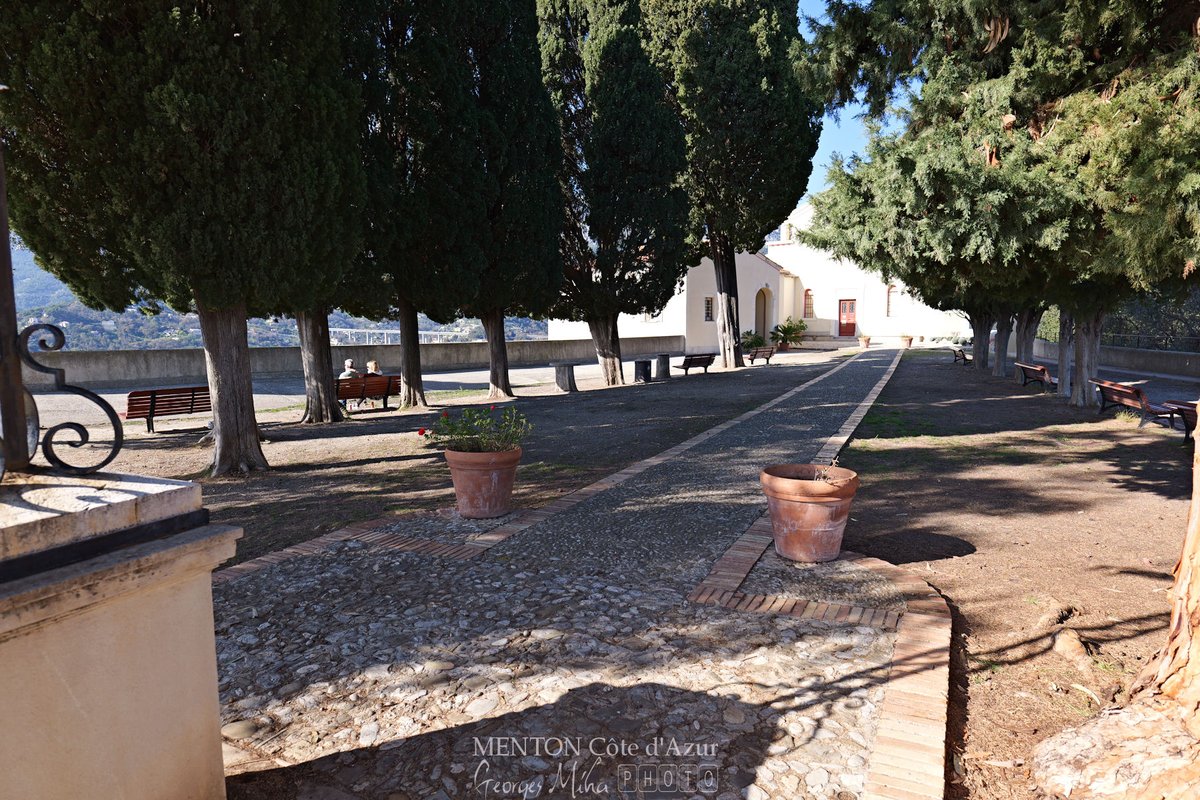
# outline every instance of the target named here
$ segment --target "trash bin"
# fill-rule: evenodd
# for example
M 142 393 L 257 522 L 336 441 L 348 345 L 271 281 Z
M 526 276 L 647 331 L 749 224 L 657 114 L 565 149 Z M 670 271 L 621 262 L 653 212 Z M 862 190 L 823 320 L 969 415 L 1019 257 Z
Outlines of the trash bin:
M 636 383 L 647 383 L 651 382 L 651 359 L 636 359 L 634 362 L 634 379 Z

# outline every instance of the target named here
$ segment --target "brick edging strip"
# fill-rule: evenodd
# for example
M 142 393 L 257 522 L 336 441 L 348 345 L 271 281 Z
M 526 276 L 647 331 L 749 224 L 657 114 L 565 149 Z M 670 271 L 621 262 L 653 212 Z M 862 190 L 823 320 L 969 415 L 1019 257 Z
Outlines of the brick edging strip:
M 772 542 L 770 519 L 765 512 L 728 548 L 689 597 L 692 602 L 717 605 L 737 611 L 781 614 L 795 617 L 895 629 L 896 636 L 867 773 L 863 800 L 943 800 L 945 788 L 945 764 L 950 648 L 952 620 L 947 602 L 917 574 L 882 560 L 845 550 L 839 557 L 880 576 L 897 588 L 905 603 L 905 612 L 818 602 L 774 595 L 748 595 L 737 591 Z M 894 373 L 903 354 L 898 352 L 889 369 L 835 435 L 829 438 L 814 460 L 832 460 L 840 452 Z
M 324 535 L 215 572 L 212 577 L 214 585 L 229 581 L 296 557 L 317 553 L 334 544 L 348 540 L 362 541 L 379 547 L 455 559 L 470 559 L 481 555 L 491 548 L 518 533 L 605 490 L 612 488 L 649 469 L 681 454 L 712 437 L 777 405 L 844 368 L 864 354 L 859 353 L 826 371 L 753 409 L 704 431 L 651 457 L 635 462 L 619 471 L 563 496 L 540 508 L 528 511 L 466 543 L 455 545 L 386 532 L 379 529 L 396 522 L 396 517 L 384 517 L 352 524 Z

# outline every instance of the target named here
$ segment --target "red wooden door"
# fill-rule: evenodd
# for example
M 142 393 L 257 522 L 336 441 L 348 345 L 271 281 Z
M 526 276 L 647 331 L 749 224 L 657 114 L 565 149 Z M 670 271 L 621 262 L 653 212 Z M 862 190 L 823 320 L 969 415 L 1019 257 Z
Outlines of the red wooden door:
M 848 337 L 856 336 L 856 299 L 844 299 L 839 301 L 839 336 Z

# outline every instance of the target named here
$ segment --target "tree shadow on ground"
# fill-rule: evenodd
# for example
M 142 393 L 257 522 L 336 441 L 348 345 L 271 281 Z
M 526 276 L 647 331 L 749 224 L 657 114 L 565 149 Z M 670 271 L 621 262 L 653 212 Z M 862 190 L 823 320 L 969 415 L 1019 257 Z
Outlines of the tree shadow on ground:
M 229 800 L 279 800 L 301 796 L 353 800 L 396 796 L 454 798 L 476 796 L 682 798 L 698 795 L 742 795 L 747 787 L 765 778 L 778 786 L 788 786 L 779 770 L 763 770 L 771 753 L 793 778 L 791 791 L 798 797 L 808 772 L 818 769 L 812 754 L 796 748 L 846 735 L 844 730 L 832 730 L 824 723 L 834 702 L 843 701 L 861 709 L 867 692 L 894 678 L 926 671 L 923 652 L 898 659 L 894 664 L 860 669 L 817 684 L 811 675 L 800 683 L 760 684 L 742 683 L 699 691 L 653 681 L 623 687 L 597 681 L 565 692 L 558 700 L 366 747 L 348 748 L 297 765 L 240 774 L 227 778 Z M 771 692 L 771 700 L 750 703 L 744 697 L 751 689 Z M 486 693 L 466 707 L 494 708 Z M 834 770 L 827 791 L 836 792 L 838 778 Z M 849 769 L 861 775 L 866 766 Z
M 626 687 L 594 683 L 568 691 L 554 702 L 388 742 L 329 755 L 301 765 L 233 776 L 226 781 L 229 800 L 276 800 L 321 790 L 335 798 L 382 798 L 401 791 L 411 797 L 545 797 L 690 796 L 699 792 L 738 791 L 752 783 L 775 736 L 779 711 L 746 703 L 734 697 L 717 702 L 709 695 L 655 683 Z M 715 739 L 710 729 L 695 730 L 691 724 L 716 705 L 720 713 L 745 718 L 746 724 L 729 739 Z M 672 741 L 692 754 L 668 753 Z

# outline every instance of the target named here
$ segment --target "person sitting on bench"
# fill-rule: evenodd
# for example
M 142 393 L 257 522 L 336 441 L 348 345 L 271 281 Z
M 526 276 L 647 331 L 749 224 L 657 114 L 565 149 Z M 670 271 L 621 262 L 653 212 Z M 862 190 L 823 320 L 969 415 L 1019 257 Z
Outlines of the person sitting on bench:
M 360 373 L 355 368 L 353 359 L 346 359 L 344 363 L 344 370 L 338 377 L 339 379 L 343 379 L 360 377 Z

